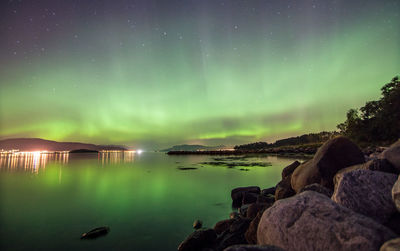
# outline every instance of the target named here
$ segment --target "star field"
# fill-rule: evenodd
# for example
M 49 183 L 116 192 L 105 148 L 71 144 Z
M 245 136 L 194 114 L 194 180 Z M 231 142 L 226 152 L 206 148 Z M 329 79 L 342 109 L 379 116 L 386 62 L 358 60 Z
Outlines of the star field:
M 0 27 L 0 137 L 38 137 L 55 140 L 121 144 L 154 148 L 183 143 L 220 144 L 230 145 L 262 140 L 272 141 L 279 138 L 324 130 L 334 130 L 337 124 L 345 119 L 346 111 L 379 96 L 379 88 L 400 72 L 400 6 L 398 1 L 257 1 L 197 1 L 193 0 L 159 1 L 21 1 L 3 1 L 0 5 L 1 20 Z

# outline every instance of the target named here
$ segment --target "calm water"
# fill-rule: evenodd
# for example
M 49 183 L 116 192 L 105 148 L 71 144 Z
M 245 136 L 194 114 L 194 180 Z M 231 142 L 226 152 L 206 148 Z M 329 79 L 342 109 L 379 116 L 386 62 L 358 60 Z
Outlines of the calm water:
M 192 224 L 195 219 L 201 219 L 206 227 L 212 227 L 217 221 L 228 217 L 231 207 L 230 190 L 239 186 L 257 185 L 263 188 L 273 186 L 279 181 L 282 168 L 294 160 L 272 156 L 261 156 L 245 159 L 249 162 L 270 162 L 272 166 L 262 167 L 247 167 L 250 171 L 240 171 L 240 167 L 228 168 L 224 166 L 214 166 L 200 163 L 214 160 L 215 156 L 168 156 L 162 153 L 145 153 L 139 154 L 129 153 L 91 154 L 41 154 L 37 153 L 17 156 L 0 156 L 0 250 L 7 250 L 175 250 L 182 239 L 192 231 Z M 79 240 L 80 235 L 84 232 L 102 225 L 110 225 L 111 231 L 107 236 L 92 240 Z M 177 167 L 198 167 L 196 170 L 178 170 Z

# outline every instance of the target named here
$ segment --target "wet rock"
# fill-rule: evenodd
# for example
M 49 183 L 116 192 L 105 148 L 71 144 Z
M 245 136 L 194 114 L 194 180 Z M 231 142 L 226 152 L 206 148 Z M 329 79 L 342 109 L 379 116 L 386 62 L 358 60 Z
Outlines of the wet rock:
M 242 205 L 246 204 L 250 204 L 256 202 L 259 195 L 260 194 L 252 193 L 248 192 L 250 193 L 245 193 L 243 196 Z
M 246 214 L 247 218 L 253 219 L 254 218 L 255 218 L 258 212 L 263 211 L 267 208 L 271 206 L 273 204 L 261 203 L 252 203 L 248 208 Z
M 224 232 L 229 229 L 232 223 L 236 221 L 235 220 L 234 218 L 232 219 L 228 219 L 217 222 L 214 227 L 215 232 L 219 235 L 220 234 Z
M 238 217 L 241 215 L 237 212 L 231 212 L 229 216 L 230 219 L 233 219 Z
M 291 164 L 283 169 L 282 172 L 282 179 L 284 179 L 292 174 L 297 167 L 301 164 L 300 162 L 296 160 L 296 161 Z
M 319 193 L 325 195 L 330 198 L 332 196 L 333 192 L 333 191 L 319 184 L 315 183 L 308 185 L 304 187 L 300 190 L 300 193 L 306 191 L 314 191 Z
M 295 193 L 291 186 L 291 176 L 289 176 L 279 182 L 276 187 L 275 197 L 275 201 L 289 197 L 294 195 Z
M 400 176 L 399 176 L 393 187 L 391 192 L 392 194 L 392 199 L 398 211 L 400 212 Z
M 259 187 L 255 186 L 251 186 L 247 187 L 240 187 L 236 188 L 231 191 L 231 197 L 233 202 L 232 205 L 237 208 L 241 206 L 243 198 L 246 193 L 251 193 L 260 194 L 261 191 Z
M 199 229 L 201 230 L 197 230 L 190 235 L 179 245 L 178 250 L 179 251 L 198 251 L 202 250 L 206 248 L 212 248 L 215 243 L 217 236 L 214 230 L 215 229 Z
M 336 184 L 332 200 L 339 204 L 356 212 L 372 218 L 377 221 L 383 223 L 389 219 L 391 215 L 395 213 L 396 209 L 391 197 L 391 190 L 397 178 L 397 175 L 388 173 L 366 170 L 355 170 L 355 171 L 339 174 L 335 176 Z
M 291 177 L 291 184 L 293 189 L 298 193 L 304 186 L 314 183 L 318 183 L 330 189 L 334 188 L 333 179 L 334 175 L 340 170 L 344 168 L 365 162 L 363 153 L 361 151 L 355 144 L 345 137 L 336 137 L 336 138 L 329 140 L 322 145 L 314 156 L 312 160 L 306 162 L 296 168 Z
M 400 251 L 400 238 L 396 238 L 385 242 L 382 246 L 379 251 Z
M 256 204 L 257 203 L 272 203 L 270 204 L 274 203 L 275 199 L 275 196 L 271 194 L 267 194 L 266 196 L 260 194 L 257 198 Z
M 284 250 L 278 247 L 269 245 L 265 246 L 255 245 L 234 245 L 223 250 L 226 251 L 284 251 Z
M 326 251 L 335 250 L 360 250 L 369 251 L 378 250 L 384 242 L 397 236 L 390 229 L 365 216 L 356 213 L 349 209 L 337 204 L 327 197 L 316 192 L 310 191 L 306 191 L 293 197 L 275 202 L 273 206 L 264 211 L 259 224 L 257 234 L 257 240 L 259 245 L 274 245 L 287 250 L 322 250 Z
M 266 210 L 263 210 L 258 212 L 255 218 L 251 221 L 249 226 L 246 232 L 245 233 L 245 237 L 246 239 L 249 244 L 257 244 L 257 231 L 258 225 L 263 213 Z
M 248 208 L 250 205 L 251 204 L 244 204 L 246 205 L 242 205 L 239 209 L 239 214 L 244 217 L 246 217 Z
M 386 150 L 381 154 L 382 158 L 387 159 L 394 167 L 400 171 L 400 138 L 398 141 L 393 144 Z
M 216 248 L 218 250 L 222 250 L 230 246 L 238 244 L 248 244 L 246 240 L 244 235 L 248 228 L 251 221 L 250 219 L 244 218 L 238 218 L 232 223 L 229 229 L 220 235 L 218 237 L 218 241 L 217 239 L 218 244 Z
M 193 224 L 193 228 L 196 229 L 200 229 L 201 228 L 203 223 L 201 223 L 203 222 L 199 220 L 195 220 Z
M 343 173 L 350 172 L 356 170 L 365 170 L 378 171 L 398 174 L 398 171 L 388 160 L 384 159 L 374 159 L 364 163 L 352 166 L 339 170 L 336 175 Z
M 104 227 L 99 227 L 91 230 L 88 232 L 82 234 L 80 239 L 95 239 L 101 236 L 103 236 L 109 233 L 110 229 L 108 226 L 102 226 Z
M 261 190 L 261 195 L 266 196 L 269 194 L 274 195 L 275 193 L 276 187 L 271 187 L 269 188 L 268 188 Z

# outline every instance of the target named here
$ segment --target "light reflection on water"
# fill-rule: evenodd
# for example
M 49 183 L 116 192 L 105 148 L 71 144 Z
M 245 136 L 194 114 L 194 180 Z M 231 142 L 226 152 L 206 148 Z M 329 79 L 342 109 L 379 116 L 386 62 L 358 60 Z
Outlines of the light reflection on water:
M 69 159 L 72 155 L 67 152 L 57 152 L 53 153 L 43 152 L 17 152 L 13 153 L 4 153 L 0 154 L 0 169 L 4 171 L 22 171 L 29 172 L 37 174 L 41 169 L 45 169 L 47 165 L 51 163 L 64 165 L 68 164 Z M 102 164 L 103 166 L 109 164 L 132 163 L 134 162 L 136 153 L 131 151 L 115 151 L 111 152 L 100 152 L 97 154 L 98 158 L 98 162 Z

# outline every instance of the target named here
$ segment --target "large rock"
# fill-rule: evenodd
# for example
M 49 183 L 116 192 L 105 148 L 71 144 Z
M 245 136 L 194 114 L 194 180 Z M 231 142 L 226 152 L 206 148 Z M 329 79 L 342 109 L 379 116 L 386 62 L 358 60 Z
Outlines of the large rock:
M 365 170 L 378 171 L 390 173 L 398 174 L 398 171 L 388 160 L 384 159 L 374 159 L 364 163 L 352 166 L 339 170 L 336 175 L 357 170 Z
M 393 239 L 386 242 L 382 246 L 379 251 L 400 251 L 400 238 L 395 238 L 397 239 Z
M 266 196 L 270 194 L 273 195 L 275 194 L 276 187 L 269 187 L 271 188 L 262 189 L 261 191 L 261 195 Z
M 289 197 L 294 195 L 295 193 L 292 188 L 291 185 L 291 176 L 288 176 L 279 182 L 276 186 L 275 197 L 275 201 Z
M 231 219 L 222 220 L 216 223 L 214 227 L 215 232 L 219 235 L 220 234 L 224 232 L 229 229 L 232 224 L 232 223 L 236 221 L 235 218 L 231 218 Z
M 333 192 L 333 191 L 319 184 L 315 183 L 308 185 L 301 189 L 300 193 L 306 191 L 314 191 L 319 193 L 325 195 L 330 198 L 332 196 Z
M 267 208 L 271 206 L 273 204 L 263 203 L 252 203 L 248 208 L 246 214 L 247 218 L 253 219 L 254 218 L 255 218 L 258 213 L 258 212 L 263 211 Z
M 306 191 L 291 198 L 275 202 L 275 204 L 264 212 L 259 223 L 257 234 L 257 240 L 259 245 L 274 245 L 289 251 L 294 250 L 298 251 L 307 250 L 322 250 L 326 251 L 335 250 L 362 250 L 366 251 L 371 250 L 377 251 L 384 242 L 397 236 L 390 229 L 363 215 L 356 213 L 349 209 L 337 204 L 327 197 L 316 192 L 310 191 Z
M 386 222 L 396 211 L 396 209 L 391 197 L 391 190 L 397 178 L 397 175 L 388 173 L 366 170 L 355 170 L 355 171 L 339 174 L 335 176 L 336 184 L 332 200 L 339 204 L 356 212 L 372 218 L 382 223 Z
M 300 162 L 296 160 L 296 161 L 291 164 L 283 169 L 282 172 L 282 179 L 283 179 L 291 175 L 297 167 L 301 164 Z
M 234 245 L 223 250 L 226 251 L 284 251 L 284 250 L 278 247 L 273 246 L 269 245 L 265 246 L 255 245 Z
M 193 251 L 202 250 L 206 248 L 212 247 L 215 243 L 217 236 L 214 230 L 212 229 L 199 229 L 201 230 L 197 230 L 190 235 L 179 245 L 178 250 L 179 251 Z
M 258 225 L 262 215 L 265 210 L 259 212 L 258 213 L 255 218 L 251 221 L 249 226 L 246 232 L 245 233 L 245 237 L 248 243 L 251 244 L 257 244 L 257 233 Z
M 291 177 L 291 184 L 293 189 L 298 193 L 304 186 L 314 183 L 318 183 L 328 188 L 333 189 L 333 176 L 340 170 L 347 167 L 365 162 L 364 156 L 359 147 L 345 137 L 336 137 L 336 138 L 329 140 L 322 145 L 314 156 L 313 159 L 303 164 L 296 168 Z
M 250 219 L 244 218 L 237 218 L 230 226 L 230 228 L 218 236 L 216 249 L 218 250 L 222 250 L 230 246 L 238 244 L 248 244 L 245 238 L 245 233 L 247 230 L 251 221 Z
M 400 212 L 400 176 L 399 176 L 392 189 L 392 198 L 395 205 L 398 211 Z
M 231 197 L 233 202 L 232 205 L 237 208 L 241 206 L 243 198 L 244 197 L 246 193 L 251 193 L 260 194 L 261 191 L 259 187 L 257 186 L 250 186 L 248 187 L 240 187 L 236 188 L 231 191 Z
M 390 146 L 390 148 L 389 148 L 383 152 L 381 156 L 389 161 L 394 167 L 400 171 L 400 138 L 397 142 Z

